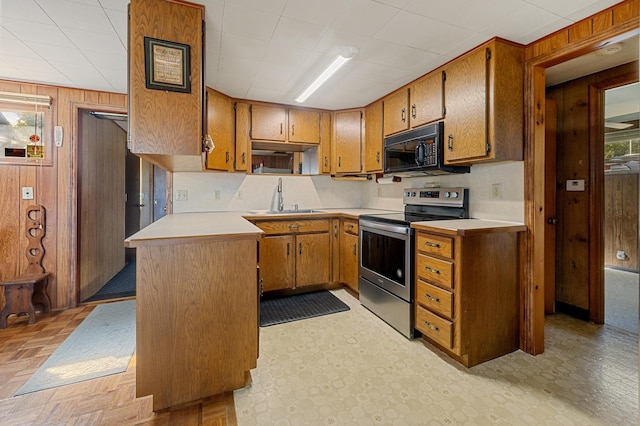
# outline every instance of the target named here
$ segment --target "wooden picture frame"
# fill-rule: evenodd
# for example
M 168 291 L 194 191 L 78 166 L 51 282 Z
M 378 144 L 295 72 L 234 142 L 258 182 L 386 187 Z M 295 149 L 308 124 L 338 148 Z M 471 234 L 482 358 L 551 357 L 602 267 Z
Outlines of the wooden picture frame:
M 186 44 L 157 39 L 149 37 L 144 37 L 145 75 L 145 80 L 146 88 L 166 91 L 170 91 L 187 93 L 191 93 L 190 62 L 190 46 Z

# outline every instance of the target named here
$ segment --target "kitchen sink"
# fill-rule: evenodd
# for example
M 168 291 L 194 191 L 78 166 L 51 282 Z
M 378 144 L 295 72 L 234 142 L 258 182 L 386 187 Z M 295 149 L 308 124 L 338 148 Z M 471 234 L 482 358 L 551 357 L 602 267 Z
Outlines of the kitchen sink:
M 250 210 L 246 212 L 254 215 L 272 215 L 285 214 L 290 215 L 288 214 L 319 213 L 325 213 L 324 211 L 312 209 L 287 209 L 283 210 Z

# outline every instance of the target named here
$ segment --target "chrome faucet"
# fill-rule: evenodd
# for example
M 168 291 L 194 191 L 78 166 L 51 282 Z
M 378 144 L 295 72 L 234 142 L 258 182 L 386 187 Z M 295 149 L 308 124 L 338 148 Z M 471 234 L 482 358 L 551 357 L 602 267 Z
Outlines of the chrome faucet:
M 278 194 L 278 211 L 283 211 L 284 205 L 283 207 L 282 187 L 282 177 L 278 178 L 277 192 Z

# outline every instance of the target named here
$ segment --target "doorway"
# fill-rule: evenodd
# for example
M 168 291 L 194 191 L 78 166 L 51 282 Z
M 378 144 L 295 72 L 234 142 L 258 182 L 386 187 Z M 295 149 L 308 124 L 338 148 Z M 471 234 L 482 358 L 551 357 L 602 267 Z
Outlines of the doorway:
M 77 293 L 79 302 L 86 302 L 135 296 L 135 253 L 124 247 L 124 239 L 153 221 L 153 204 L 150 200 L 154 189 L 153 166 L 127 150 L 127 115 L 78 109 L 78 198 L 77 202 L 78 220 L 78 274 Z M 164 192 L 164 187 L 156 190 Z
M 638 334 L 639 273 L 638 232 L 639 227 L 640 127 L 640 83 L 636 82 L 604 90 L 604 203 L 605 207 L 604 224 L 604 323 L 633 333 Z

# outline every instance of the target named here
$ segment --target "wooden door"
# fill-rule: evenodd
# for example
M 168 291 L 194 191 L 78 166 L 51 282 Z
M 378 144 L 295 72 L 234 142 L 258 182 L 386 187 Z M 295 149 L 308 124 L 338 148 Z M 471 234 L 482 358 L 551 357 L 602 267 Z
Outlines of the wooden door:
M 359 288 L 358 283 L 359 272 L 358 269 L 358 236 L 347 232 L 343 232 L 340 237 L 340 281 L 352 289 L 357 292 Z
M 365 159 L 364 163 L 365 169 L 367 173 L 379 172 L 383 172 L 383 130 L 382 126 L 383 112 L 383 108 L 382 101 L 378 101 L 365 108 L 365 134 L 364 155 Z
M 294 258 L 293 254 L 294 246 L 294 237 L 290 235 L 272 236 L 263 237 L 260 241 L 260 274 L 262 281 L 262 290 L 267 291 L 290 288 L 294 288 Z
M 288 114 L 289 122 L 289 142 L 295 142 L 320 144 L 320 112 L 312 111 L 290 109 Z
M 207 88 L 206 92 L 207 102 L 207 133 L 213 141 L 214 148 L 207 153 L 206 169 L 215 170 L 229 171 L 233 170 L 233 153 L 235 141 L 235 117 L 234 104 L 227 96 Z
M 384 136 L 389 136 L 389 135 L 401 132 L 409 128 L 409 96 L 407 88 L 406 88 L 384 98 L 383 103 L 383 122 Z
M 235 112 L 236 116 L 235 121 L 236 141 L 236 146 L 235 163 L 234 168 L 238 171 L 245 171 L 250 170 L 249 164 L 251 160 L 250 156 L 251 152 L 250 127 L 251 126 L 250 119 L 249 104 L 243 103 L 235 103 Z
M 348 111 L 340 111 L 334 113 L 334 130 L 332 142 L 332 151 L 333 155 L 332 168 L 332 173 L 360 173 L 362 169 L 361 160 L 362 124 L 362 110 L 350 110 Z
M 328 283 L 330 279 L 330 237 L 328 232 L 314 234 L 297 234 L 296 239 L 296 287 L 302 287 L 310 285 Z
M 488 62 L 486 49 L 482 48 L 468 54 L 451 64 L 446 70 L 447 79 L 445 87 L 446 110 L 445 131 L 445 163 L 463 162 L 472 159 L 486 156 L 487 130 L 487 104 L 488 100 L 487 89 L 487 82 Z
M 444 98 L 443 71 L 435 72 L 429 74 L 412 85 L 410 92 L 410 126 L 413 128 L 444 118 Z
M 250 109 L 251 115 L 251 130 L 250 135 L 252 139 L 280 141 L 284 143 L 286 134 L 286 109 L 282 107 L 269 106 L 256 104 L 252 104 Z
M 557 116 L 557 106 L 555 100 L 550 99 L 546 99 L 545 104 L 545 142 L 544 146 L 545 152 L 545 196 L 544 207 L 547 219 L 547 223 L 544 230 L 544 288 L 545 314 L 555 313 L 555 269 L 556 261 L 555 257 L 556 235 L 556 148 Z

